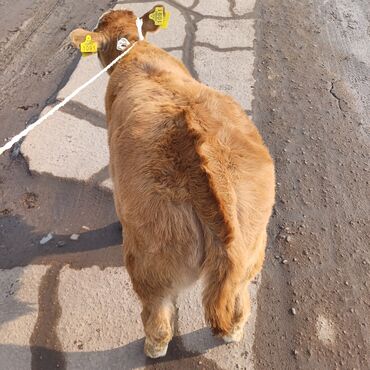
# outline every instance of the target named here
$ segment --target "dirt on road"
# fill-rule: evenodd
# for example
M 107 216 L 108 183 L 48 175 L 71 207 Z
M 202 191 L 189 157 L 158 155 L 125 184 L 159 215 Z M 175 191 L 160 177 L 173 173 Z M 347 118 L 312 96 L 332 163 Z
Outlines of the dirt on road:
M 278 185 L 276 205 L 270 227 L 270 241 L 258 296 L 258 313 L 254 347 L 257 369 L 370 369 L 369 275 L 370 213 L 369 160 L 370 146 L 370 7 L 368 0 L 347 1 L 343 0 L 258 0 L 256 7 L 256 56 L 253 116 L 275 159 Z M 71 264 L 74 269 L 98 264 L 101 268 L 122 265 L 120 229 L 117 223 L 111 195 L 88 185 L 83 186 L 47 175 L 37 176 L 30 174 L 18 146 L 0 158 L 0 270 L 35 263 Z M 109 0 L 87 1 L 58 0 L 18 1 L 2 0 L 0 6 L 0 143 L 22 130 L 27 122 L 32 122 L 55 97 L 75 67 L 79 57 L 68 45 L 66 39 L 69 32 L 79 26 L 92 27 L 103 11 L 113 5 Z M 88 224 L 91 230 L 69 250 L 69 240 L 57 235 L 82 231 L 75 225 Z M 45 229 L 53 229 L 56 236 L 50 246 L 40 249 L 38 244 Z M 159 368 L 176 368 L 177 353 Z M 194 368 L 199 364 L 190 358 L 181 363 L 188 368 Z M 34 369 L 41 364 L 37 350 L 34 354 Z M 204 368 L 216 368 L 216 364 L 204 362 Z M 54 353 L 44 353 L 50 359 L 59 360 Z M 34 230 L 29 229 L 28 224 L 36 225 Z M 67 243 L 60 249 L 58 242 Z M 44 302 L 46 311 L 50 302 Z
M 369 184 L 370 110 L 370 38 L 369 32 L 370 6 L 368 1 L 280 1 L 268 0 L 259 2 L 257 9 L 257 33 L 256 98 L 253 108 L 254 118 L 263 132 L 275 159 L 278 185 L 276 206 L 270 229 L 270 244 L 259 293 L 255 348 L 258 367 L 264 369 L 370 369 L 369 306 L 370 189 Z

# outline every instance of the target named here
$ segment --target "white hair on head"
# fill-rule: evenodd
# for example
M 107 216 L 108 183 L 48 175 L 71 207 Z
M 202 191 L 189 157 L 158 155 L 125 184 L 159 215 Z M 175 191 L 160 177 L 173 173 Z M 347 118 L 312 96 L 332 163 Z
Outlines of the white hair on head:
M 144 40 L 144 37 L 142 29 L 143 23 L 143 22 L 142 18 L 136 18 L 136 23 L 138 34 L 139 40 Z

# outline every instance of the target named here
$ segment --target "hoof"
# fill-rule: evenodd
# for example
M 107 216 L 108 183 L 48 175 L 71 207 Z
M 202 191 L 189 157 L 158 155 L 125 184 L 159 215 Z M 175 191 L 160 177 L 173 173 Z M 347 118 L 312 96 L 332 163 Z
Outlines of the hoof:
M 146 356 L 153 359 L 163 357 L 166 355 L 168 347 L 168 343 L 164 344 L 158 344 L 154 343 L 147 338 L 146 337 L 144 347 L 144 351 Z
M 222 337 L 225 342 L 228 343 L 235 343 L 240 342 L 243 338 L 244 332 L 244 328 L 242 327 L 237 327 L 239 328 L 234 328 L 234 330 L 230 333 L 229 334 Z

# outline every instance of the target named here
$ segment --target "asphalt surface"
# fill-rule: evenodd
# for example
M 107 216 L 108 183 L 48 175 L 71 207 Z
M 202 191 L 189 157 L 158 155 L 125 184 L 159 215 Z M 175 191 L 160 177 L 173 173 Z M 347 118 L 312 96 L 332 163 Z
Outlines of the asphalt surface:
M 369 290 L 370 191 L 369 184 L 370 108 L 370 6 L 367 0 L 253 1 L 168 1 L 175 24 L 170 32 L 152 40 L 183 60 L 195 77 L 236 97 L 257 124 L 275 159 L 278 182 L 276 205 L 270 226 L 268 251 L 263 273 L 252 289 L 258 292 L 253 317 L 246 331 L 246 339 L 239 347 L 223 345 L 209 335 L 200 317 L 201 313 L 191 292 L 178 302 L 177 335 L 165 360 L 149 361 L 142 357 L 142 336 L 138 304 L 130 288 L 122 260 L 120 228 L 114 210 L 103 147 L 97 150 L 96 158 L 86 161 L 86 144 L 104 140 L 103 81 L 80 97 L 20 146 L 0 157 L 0 368 L 15 369 L 129 369 L 133 368 L 174 369 L 370 369 Z M 114 4 L 105 1 L 50 1 L 3 1 L 0 6 L 0 143 L 19 132 L 48 106 L 63 98 L 75 85 L 85 81 L 98 66 L 93 60 L 82 60 L 68 44 L 68 33 L 79 26 L 92 28 L 103 11 Z M 41 246 L 40 240 L 51 231 L 53 240 Z M 151 7 L 144 0 L 130 7 Z M 76 242 L 69 239 L 73 233 L 81 235 Z M 81 131 L 88 132 L 81 141 Z M 85 171 L 75 170 L 82 164 Z
M 261 127 L 276 161 L 278 187 L 275 214 L 270 227 L 271 248 L 266 262 L 259 294 L 255 348 L 260 368 L 369 369 L 369 255 L 370 207 L 369 196 L 370 72 L 369 25 L 370 6 L 367 1 L 338 1 L 281 1 L 266 1 L 257 5 L 257 30 L 256 97 L 253 108 L 257 124 Z M 292 307 L 297 315 L 292 315 Z

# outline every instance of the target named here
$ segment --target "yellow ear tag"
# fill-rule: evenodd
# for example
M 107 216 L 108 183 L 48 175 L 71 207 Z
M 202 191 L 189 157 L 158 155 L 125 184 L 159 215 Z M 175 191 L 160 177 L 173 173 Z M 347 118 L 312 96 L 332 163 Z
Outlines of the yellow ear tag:
M 164 14 L 164 8 L 162 7 L 155 7 L 155 11 L 149 15 L 149 18 L 153 20 L 156 26 L 160 26 L 161 28 L 166 29 L 168 26 L 169 21 L 170 17 L 170 12 L 168 11 L 167 10 Z
M 91 35 L 87 35 L 85 39 L 85 41 L 80 44 L 80 49 L 81 53 L 96 53 L 97 51 L 97 43 L 93 41 L 92 40 Z

